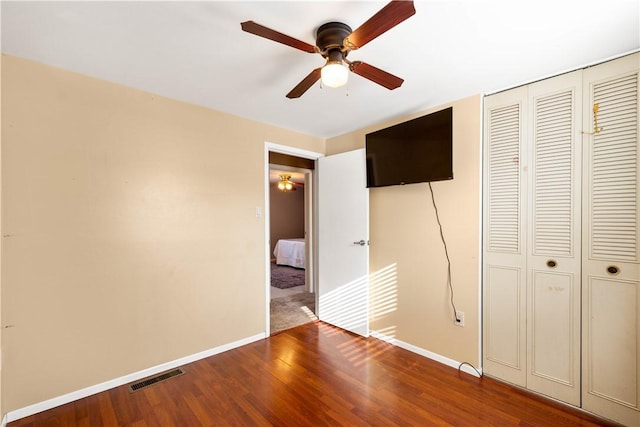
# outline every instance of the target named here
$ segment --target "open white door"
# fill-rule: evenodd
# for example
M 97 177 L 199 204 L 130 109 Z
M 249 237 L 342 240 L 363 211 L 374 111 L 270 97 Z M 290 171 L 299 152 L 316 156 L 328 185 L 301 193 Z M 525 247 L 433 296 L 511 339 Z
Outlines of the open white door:
M 365 150 L 361 149 L 319 159 L 318 172 L 318 298 L 317 316 L 323 321 L 363 336 L 369 336 L 369 298 L 368 265 L 369 250 L 368 237 L 369 225 L 368 221 L 369 209 L 368 191 L 366 184 Z

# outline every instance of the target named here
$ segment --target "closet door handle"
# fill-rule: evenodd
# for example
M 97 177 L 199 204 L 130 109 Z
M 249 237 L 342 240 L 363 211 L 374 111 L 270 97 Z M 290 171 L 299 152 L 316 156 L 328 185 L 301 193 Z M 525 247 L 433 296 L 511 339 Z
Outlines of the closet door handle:
M 616 275 L 620 273 L 620 268 L 614 265 L 611 265 L 607 267 L 607 273 L 611 275 Z
M 554 259 L 550 259 L 546 261 L 546 263 L 547 267 L 552 268 L 556 268 L 558 264 L 557 261 L 553 260 Z

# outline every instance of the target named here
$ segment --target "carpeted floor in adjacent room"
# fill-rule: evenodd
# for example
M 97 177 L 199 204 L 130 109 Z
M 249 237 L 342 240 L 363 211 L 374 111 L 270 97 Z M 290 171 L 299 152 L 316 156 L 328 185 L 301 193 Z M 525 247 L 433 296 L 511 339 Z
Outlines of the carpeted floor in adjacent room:
M 270 305 L 270 330 L 271 334 L 297 326 L 306 323 L 317 320 L 315 313 L 315 294 L 308 292 L 304 291 L 286 296 L 272 299 Z
M 272 263 L 271 266 L 271 278 L 272 280 L 270 310 L 270 333 L 273 334 L 306 323 L 317 320 L 315 313 L 315 294 L 307 292 L 304 285 L 304 270 L 297 269 L 285 266 L 278 266 Z

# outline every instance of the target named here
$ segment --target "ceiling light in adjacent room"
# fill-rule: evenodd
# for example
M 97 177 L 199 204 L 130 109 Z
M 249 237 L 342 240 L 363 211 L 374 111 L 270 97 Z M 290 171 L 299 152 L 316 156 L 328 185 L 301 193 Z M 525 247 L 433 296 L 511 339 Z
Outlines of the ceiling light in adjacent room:
M 277 185 L 278 189 L 284 192 L 291 191 L 296 191 L 295 184 L 290 180 L 292 176 L 284 174 L 280 174 L 280 180 Z

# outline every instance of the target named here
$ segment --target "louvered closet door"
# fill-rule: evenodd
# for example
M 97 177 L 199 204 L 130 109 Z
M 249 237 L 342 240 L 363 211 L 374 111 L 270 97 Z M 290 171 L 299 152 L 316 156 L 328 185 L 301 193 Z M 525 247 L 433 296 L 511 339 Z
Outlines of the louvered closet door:
M 526 201 L 523 195 L 525 186 L 524 171 L 525 164 L 521 150 L 526 144 L 524 140 L 523 119 L 527 115 L 526 88 L 519 88 L 485 98 L 484 173 L 483 232 L 484 257 L 483 274 L 483 308 L 484 312 L 483 333 L 484 356 L 483 365 L 484 372 L 521 386 L 526 386 L 526 264 L 525 247 Z
M 581 392 L 580 355 L 581 205 L 581 119 L 582 71 L 577 71 L 529 85 L 529 155 L 528 192 L 527 309 L 527 347 L 528 353 L 527 388 L 571 404 L 579 405 Z
M 592 131 L 595 124 L 593 109 L 597 103 L 597 126 L 602 128 L 599 133 L 585 136 L 584 190 L 583 299 L 583 408 L 628 425 L 640 426 L 640 301 L 638 232 L 639 166 L 638 127 L 639 115 L 638 68 L 640 56 L 636 55 L 587 69 L 584 73 L 584 96 L 583 119 L 585 130 Z

